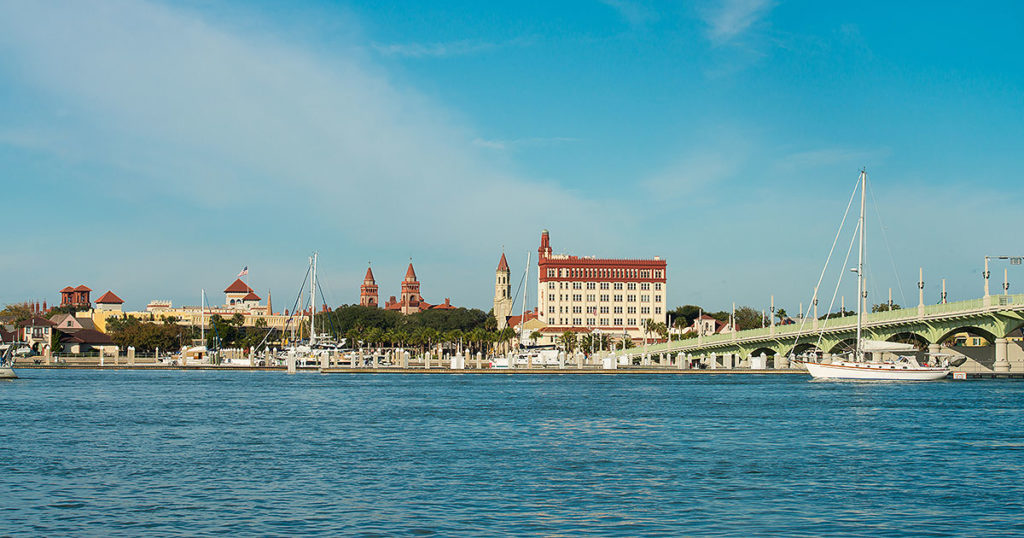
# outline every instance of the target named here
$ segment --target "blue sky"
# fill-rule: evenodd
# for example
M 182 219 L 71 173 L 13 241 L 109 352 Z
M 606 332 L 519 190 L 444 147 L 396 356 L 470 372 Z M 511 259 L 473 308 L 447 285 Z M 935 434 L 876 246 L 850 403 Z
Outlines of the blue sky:
M 591 1 L 505 3 L 467 2 L 121 2 L 7 2 L 0 4 L 0 187 L 8 235 L 0 266 L 0 302 L 57 299 L 60 287 L 84 283 L 101 292 L 111 288 L 135 308 L 155 298 L 194 305 L 200 287 L 217 294 L 247 264 L 252 285 L 282 308 L 297 293 L 309 252 L 320 250 L 324 286 L 332 303 L 355 302 L 367 260 L 371 260 L 383 296 L 394 295 L 412 257 L 427 300 L 490 308 L 495 264 L 504 246 L 513 267 L 522 267 L 546 227 L 556 251 L 612 257 L 666 257 L 669 263 L 669 302 L 727 309 L 733 301 L 763 308 L 771 295 L 791 312 L 808 301 L 860 167 L 868 167 L 880 216 L 869 228 L 872 300 L 881 301 L 891 285 L 898 302 L 914 304 L 918 266 L 925 266 L 927 302 L 937 302 L 940 278 L 946 278 L 951 300 L 981 296 L 981 261 L 986 254 L 1024 254 L 1019 235 L 1021 157 L 1024 153 L 1024 8 L 1011 1 L 967 8 L 953 4 L 834 3 L 739 0 L 695 2 Z M 1022 290 L 1024 271 L 1012 267 L 1011 291 Z

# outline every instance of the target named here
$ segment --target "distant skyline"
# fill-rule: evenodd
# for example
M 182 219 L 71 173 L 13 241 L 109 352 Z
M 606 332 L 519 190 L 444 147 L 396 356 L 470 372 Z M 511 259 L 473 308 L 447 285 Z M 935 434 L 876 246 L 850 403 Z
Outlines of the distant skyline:
M 495 267 L 504 248 L 516 282 L 543 229 L 549 229 L 555 253 L 668 260 L 668 308 L 689 303 L 716 310 L 739 304 L 766 309 L 771 295 L 791 314 L 808 302 L 860 168 L 867 167 L 876 201 L 870 204 L 869 302 L 883 302 L 890 286 L 899 304 L 916 305 L 918 266 L 925 267 L 926 303 L 937 303 L 943 277 L 951 300 L 981 297 L 984 255 L 1024 255 L 1018 234 L 1024 147 L 1024 8 L 1013 1 L 972 7 L 867 2 L 848 5 L 757 0 L 678 2 L 587 0 L 554 3 L 406 2 L 161 2 L 126 0 L 48 3 L 13 0 L 0 3 L 0 205 L 7 231 L 0 263 L 0 304 L 29 300 L 58 302 L 61 287 L 85 283 L 98 295 L 110 288 L 136 310 L 155 298 L 196 305 L 201 287 L 215 298 L 248 265 L 250 285 L 264 298 L 270 289 L 277 311 L 291 306 L 312 250 L 319 250 L 322 282 L 330 304 L 355 303 L 369 259 L 383 299 L 396 294 L 411 257 L 427 301 L 490 309 Z M 1024 291 L 1024 266 L 992 265 L 992 293 L 1001 293 L 1003 269 L 1009 267 L 1010 293 Z

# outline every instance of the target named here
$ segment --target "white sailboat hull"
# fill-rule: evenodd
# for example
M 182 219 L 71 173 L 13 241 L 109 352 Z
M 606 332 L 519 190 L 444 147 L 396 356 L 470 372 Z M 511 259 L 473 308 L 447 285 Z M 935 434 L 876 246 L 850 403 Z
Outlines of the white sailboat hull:
M 823 364 L 811 362 L 803 362 L 812 377 L 822 379 L 869 380 L 896 381 L 926 381 L 944 379 L 949 372 L 948 368 L 919 367 L 897 364 L 856 362 L 844 361 L 836 364 Z
M 4 366 L 6 367 L 0 367 L 0 379 L 17 379 L 17 376 L 14 371 L 13 368 Z

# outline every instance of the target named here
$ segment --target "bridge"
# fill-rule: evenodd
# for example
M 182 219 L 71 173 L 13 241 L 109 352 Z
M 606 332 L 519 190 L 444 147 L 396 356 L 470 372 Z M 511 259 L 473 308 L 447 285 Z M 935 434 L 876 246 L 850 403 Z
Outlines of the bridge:
M 863 328 L 865 338 L 918 344 L 919 349 L 933 353 L 946 352 L 968 356 L 975 369 L 998 372 L 1024 372 L 1024 348 L 1006 338 L 1014 331 L 1024 326 L 1024 294 L 1011 295 L 988 295 L 979 299 L 930 305 L 921 303 L 917 307 L 865 314 Z M 749 367 L 763 356 L 775 368 L 788 368 L 791 357 L 813 352 L 827 362 L 835 354 L 852 350 L 856 335 L 856 315 L 825 320 L 803 318 L 792 324 L 703 336 L 647 346 L 647 354 L 675 364 L 698 361 L 709 367 Z M 989 344 L 986 348 L 947 347 L 942 344 L 961 331 L 985 338 Z M 632 354 L 642 351 L 634 348 Z

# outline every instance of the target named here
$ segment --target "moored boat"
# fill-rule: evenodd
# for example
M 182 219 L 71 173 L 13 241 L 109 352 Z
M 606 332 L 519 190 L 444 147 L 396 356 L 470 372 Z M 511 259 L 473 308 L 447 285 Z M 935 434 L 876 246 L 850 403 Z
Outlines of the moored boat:
M 857 227 L 859 238 L 858 266 L 853 271 L 858 274 L 856 339 L 854 348 L 847 358 L 839 358 L 828 364 L 810 361 L 797 361 L 804 365 L 813 378 L 835 380 L 914 381 L 940 380 L 946 377 L 950 371 L 947 360 L 936 358 L 942 364 L 934 366 L 920 365 L 915 356 L 907 354 L 918 350 L 911 344 L 864 339 L 863 321 L 866 293 L 864 272 L 865 268 L 864 256 L 865 252 L 865 205 L 867 182 L 866 171 L 862 170 L 859 177 L 860 201 L 860 215 Z

